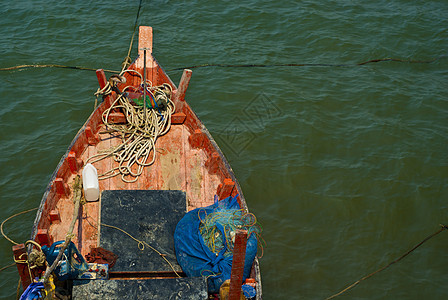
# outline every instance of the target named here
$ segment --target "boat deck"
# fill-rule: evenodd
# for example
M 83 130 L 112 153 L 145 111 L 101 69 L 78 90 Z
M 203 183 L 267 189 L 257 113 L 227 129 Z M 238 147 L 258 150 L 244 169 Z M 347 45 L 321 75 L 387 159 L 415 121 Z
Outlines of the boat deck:
M 238 202 L 243 211 L 248 209 L 240 187 L 230 166 L 218 146 L 200 120 L 185 100 L 185 94 L 192 70 L 185 70 L 177 88 L 150 53 L 147 57 L 146 78 L 155 86 L 169 84 L 172 89 L 172 100 L 176 108 L 171 120 L 171 127 L 167 134 L 157 138 L 154 149 L 156 156 L 154 163 L 145 168 L 136 182 L 130 183 L 122 181 L 121 174 L 111 178 L 99 181 L 99 188 L 101 192 L 117 190 L 157 190 L 161 191 L 174 190 L 185 192 L 185 198 L 182 203 L 182 209 L 188 211 L 214 203 L 215 194 L 220 199 L 239 194 Z M 117 132 L 111 133 L 102 120 L 103 113 L 110 108 L 117 97 L 116 93 L 104 95 L 103 101 L 92 114 L 77 134 L 56 168 L 44 193 L 33 227 L 32 238 L 42 245 L 50 245 L 56 241 L 65 240 L 75 211 L 73 202 L 74 190 L 72 186 L 76 177 L 81 175 L 83 168 L 92 156 L 113 148 L 121 144 L 121 138 Z M 91 248 L 101 246 L 101 210 L 102 202 L 101 197 L 98 201 L 88 202 L 81 206 L 76 220 L 72 240 L 83 256 L 89 254 Z M 152 28 L 143 26 L 139 32 L 139 57 L 129 68 L 143 74 L 144 57 L 141 48 L 152 49 Z M 111 157 L 93 163 L 100 174 L 117 167 L 118 163 Z M 257 298 L 261 298 L 261 282 L 258 261 L 255 257 L 251 277 L 257 280 Z M 143 80 L 134 72 L 125 73 L 126 83 L 138 87 Z M 100 89 L 105 88 L 108 82 L 102 69 L 96 71 Z M 118 89 L 123 90 L 126 86 L 118 84 Z
M 154 164 L 144 168 L 143 173 L 135 183 L 127 183 L 122 180 L 120 175 L 107 179 L 99 181 L 100 191 L 109 190 L 181 190 L 186 192 L 187 197 L 185 206 L 187 211 L 212 204 L 221 180 L 217 174 L 211 174 L 204 165 L 208 158 L 203 149 L 192 147 L 188 139 L 190 135 L 185 125 L 172 125 L 168 136 L 160 136 L 156 142 L 156 158 Z M 91 246 L 96 247 L 98 243 L 98 236 L 99 210 L 100 202 L 87 202 L 82 208 L 82 218 L 77 219 L 82 221 L 82 227 L 74 226 L 79 229 L 76 235 L 79 240 L 73 239 L 83 255 L 88 254 Z M 61 222 L 56 222 L 50 226 L 49 233 L 55 241 L 64 239 L 71 219 L 74 205 L 71 201 L 58 201 L 56 208 L 60 215 Z M 82 161 L 85 162 L 92 156 L 117 146 L 121 143 L 121 139 L 117 133 L 104 133 L 107 129 L 103 124 L 99 129 L 99 144 L 89 146 L 81 156 Z M 110 158 L 106 158 L 93 164 L 98 170 L 99 175 L 119 164 Z M 71 185 L 75 176 L 67 183 Z

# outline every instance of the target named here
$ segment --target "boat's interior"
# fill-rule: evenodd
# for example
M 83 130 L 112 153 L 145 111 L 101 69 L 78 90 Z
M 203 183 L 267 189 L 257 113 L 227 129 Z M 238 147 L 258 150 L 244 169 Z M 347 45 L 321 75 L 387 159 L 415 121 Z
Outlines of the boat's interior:
M 120 175 L 99 181 L 100 190 L 181 190 L 186 192 L 186 211 L 213 204 L 215 194 L 221 199 L 239 194 L 242 199 L 242 193 L 226 160 L 206 129 L 184 99 L 191 71 L 180 84 L 185 87 L 181 92 L 167 76 L 152 56 L 148 54 L 147 77 L 154 85 L 169 84 L 173 87 L 173 101 L 177 109 L 171 119 L 171 127 L 168 134 L 159 137 L 155 145 L 156 159 L 152 165 L 143 169 L 143 173 L 137 181 L 130 183 L 124 182 Z M 95 155 L 119 145 L 122 140 L 119 132 L 110 132 L 102 120 L 102 114 L 114 101 L 118 95 L 113 93 L 104 97 L 104 101 L 92 115 L 80 131 L 66 154 L 61 161 L 45 196 L 45 204 L 42 208 L 42 216 L 50 216 L 39 220 L 37 239 L 55 241 L 64 239 L 68 228 L 68 221 L 72 219 L 73 205 L 70 200 L 74 178 L 79 174 L 87 161 Z M 80 218 L 83 236 L 73 238 L 74 242 L 79 244 L 83 255 L 87 254 L 90 246 L 98 244 L 96 230 L 86 221 Z M 152 27 L 141 27 L 139 47 L 152 49 Z M 100 202 L 88 202 L 83 208 L 83 213 L 93 220 L 98 220 Z M 100 175 L 113 167 L 117 164 L 111 159 L 104 159 L 94 163 Z M 134 73 L 129 72 L 124 75 L 127 80 L 122 86 L 132 85 L 139 86 L 141 78 Z M 130 68 L 142 73 L 142 54 Z M 98 76 L 101 89 L 107 82 L 106 75 L 99 69 Z M 117 124 L 122 122 L 122 118 L 115 116 Z M 241 205 L 246 208 L 244 200 Z
M 173 247 L 172 234 L 177 223 L 187 211 L 213 204 L 217 200 L 232 196 L 238 196 L 238 202 L 243 210 L 247 210 L 245 200 L 234 174 L 222 153 L 207 130 L 184 99 L 192 71 L 185 70 L 178 88 L 168 77 L 152 55 L 152 28 L 141 26 L 139 36 L 139 56 L 128 69 L 135 70 L 123 73 L 126 82 L 115 85 L 120 92 L 129 91 L 127 86 L 140 87 L 146 69 L 146 79 L 154 86 L 170 85 L 172 91 L 170 96 L 176 110 L 170 115 L 169 132 L 158 137 L 151 153 L 156 158 L 150 166 L 143 168 L 142 172 L 134 182 L 124 182 L 122 175 L 114 176 L 99 181 L 100 198 L 96 201 L 87 201 L 81 207 L 75 225 L 72 240 L 83 257 L 91 255 L 91 250 L 99 247 L 110 250 L 118 256 L 117 265 L 109 271 L 108 278 L 118 280 L 96 281 L 92 284 L 75 284 L 73 288 L 73 299 L 85 299 L 91 292 L 107 296 L 106 292 L 113 285 L 115 290 L 129 293 L 129 286 L 123 282 L 130 280 L 144 280 L 138 287 L 150 290 L 155 283 L 149 279 L 163 279 L 164 284 L 171 285 L 171 290 L 177 293 L 185 289 L 199 293 L 208 287 L 201 280 L 186 278 L 176 260 Z M 110 110 L 104 123 L 104 114 L 119 96 L 117 92 L 104 94 L 102 101 L 79 132 L 60 162 L 44 195 L 33 230 L 33 238 L 42 245 L 50 245 L 55 242 L 66 239 L 75 206 L 72 200 L 74 181 L 88 162 L 92 162 L 100 175 L 116 167 L 118 163 L 110 157 L 96 161 L 91 159 L 119 146 L 123 140 L 122 133 L 112 130 L 110 124 L 126 123 L 126 116 L 119 110 Z M 110 81 L 102 70 L 97 70 L 99 90 L 103 90 Z M 251 278 L 259 278 L 258 260 L 255 259 Z M 158 251 L 141 251 L 144 247 L 140 239 L 153 246 Z M 136 177 L 124 176 L 132 181 Z M 258 289 L 261 296 L 261 284 Z

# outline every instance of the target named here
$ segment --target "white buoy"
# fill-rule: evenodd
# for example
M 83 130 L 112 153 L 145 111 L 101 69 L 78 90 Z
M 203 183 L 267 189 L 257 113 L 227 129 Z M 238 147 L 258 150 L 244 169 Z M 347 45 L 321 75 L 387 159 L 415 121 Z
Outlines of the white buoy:
M 97 170 L 96 169 L 92 164 L 89 163 L 84 166 L 82 173 L 84 196 L 85 194 L 86 201 L 94 201 L 98 200 L 99 196 L 99 186 Z

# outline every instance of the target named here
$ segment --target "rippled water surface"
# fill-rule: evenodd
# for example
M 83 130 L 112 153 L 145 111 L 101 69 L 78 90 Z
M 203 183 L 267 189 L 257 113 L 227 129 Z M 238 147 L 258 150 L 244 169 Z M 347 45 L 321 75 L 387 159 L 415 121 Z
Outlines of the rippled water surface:
M 250 208 L 262 224 L 267 245 L 261 263 L 264 299 L 323 299 L 397 258 L 439 228 L 440 223 L 448 223 L 448 57 L 448 1 L 387 0 L 371 1 L 248 1 L 144 1 L 138 24 L 154 26 L 154 55 L 166 70 L 201 64 L 344 64 L 352 66 L 325 66 L 238 68 L 195 68 L 186 99 L 213 135 L 229 160 L 239 180 Z M 92 110 L 97 86 L 94 72 L 69 69 L 35 69 L 0 71 L 0 162 L 1 220 L 17 212 L 38 206 L 47 183 L 61 156 Z M 59 64 L 118 70 L 128 49 L 139 1 L 11 1 L 0 5 L 0 67 L 24 64 Z M 398 263 L 369 279 L 340 297 L 347 299 L 447 299 L 448 233 L 441 233 Z M 22 242 L 28 238 L 34 216 L 28 213 L 6 224 L 5 230 L 12 239 Z M 0 273 L 0 298 L 14 299 L 18 277 L 12 268 Z M 12 263 L 10 242 L 0 239 L 0 267 Z M 398 58 L 404 60 L 436 60 L 430 63 L 381 62 L 355 66 L 359 62 L 382 58 Z M 174 82 L 178 82 L 182 71 L 168 71 Z

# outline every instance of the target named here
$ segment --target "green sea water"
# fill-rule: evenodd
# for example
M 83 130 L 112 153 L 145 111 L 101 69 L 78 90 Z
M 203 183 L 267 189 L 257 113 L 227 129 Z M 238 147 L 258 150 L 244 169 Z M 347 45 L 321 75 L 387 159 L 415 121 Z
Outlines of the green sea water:
M 138 24 L 152 26 L 154 30 L 154 55 L 166 70 L 202 64 L 342 64 L 350 66 L 325 66 L 234 68 L 211 67 L 194 69 L 186 99 L 214 137 L 227 157 L 241 185 L 249 207 L 263 226 L 266 245 L 261 263 L 264 299 L 324 299 L 397 258 L 448 221 L 448 1 L 420 1 L 412 0 L 342 1 L 202 1 L 143 1 Z M 0 219 L 38 205 L 51 174 L 74 136 L 92 111 L 97 84 L 95 72 L 67 69 L 34 68 L 14 71 L 0 71 Z M 24 1 L 3 2 L 0 8 L 0 67 L 24 64 L 58 64 L 118 70 L 127 53 L 139 1 Z M 448 299 L 448 233 L 443 231 L 398 263 L 370 278 L 340 297 L 344 299 Z M 23 242 L 30 236 L 33 213 L 21 216 L 6 224 L 5 231 L 14 241 Z M 0 272 L 0 299 L 14 299 L 18 277 L 14 268 Z M 12 263 L 11 243 L 0 238 L 0 267 Z M 383 58 L 434 61 L 430 63 L 379 62 L 356 66 L 360 62 Z M 175 83 L 179 81 L 182 71 L 167 71 Z M 135 42 L 132 57 L 138 50 Z

